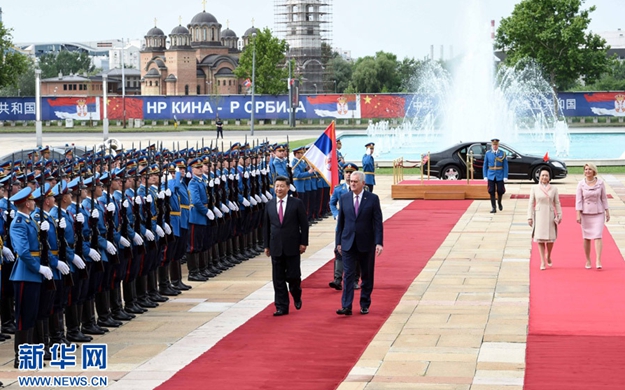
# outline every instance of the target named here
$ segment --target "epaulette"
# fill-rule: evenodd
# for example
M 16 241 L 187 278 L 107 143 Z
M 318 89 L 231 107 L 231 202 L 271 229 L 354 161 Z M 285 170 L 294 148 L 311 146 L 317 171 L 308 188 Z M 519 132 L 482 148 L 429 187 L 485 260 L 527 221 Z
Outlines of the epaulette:
M 16 223 L 22 223 L 22 217 L 20 214 L 15 220 Z

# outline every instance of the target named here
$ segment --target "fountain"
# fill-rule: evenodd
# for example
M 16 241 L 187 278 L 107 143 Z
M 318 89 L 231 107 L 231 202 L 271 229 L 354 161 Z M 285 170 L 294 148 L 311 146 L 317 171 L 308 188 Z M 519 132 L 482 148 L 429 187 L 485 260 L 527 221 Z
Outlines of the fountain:
M 543 154 L 545 149 L 558 157 L 567 157 L 570 145 L 568 128 L 561 110 L 556 111 L 551 88 L 542 75 L 538 65 L 528 60 L 512 68 L 502 66 L 496 71 L 495 58 L 488 24 L 481 26 L 475 21 L 483 20 L 480 15 L 469 15 L 465 18 L 472 24 L 467 30 L 467 51 L 459 58 L 450 60 L 451 71 L 446 70 L 438 61 L 426 61 L 412 81 L 414 97 L 401 124 L 394 128 L 386 122 L 370 123 L 366 134 L 376 145 L 376 156 L 386 161 L 384 154 L 391 153 L 402 155 L 402 151 L 418 150 L 422 153 L 441 150 L 458 142 L 491 140 L 495 136 L 505 143 L 514 145 L 519 142 L 539 144 Z M 480 7 L 473 4 L 467 8 L 474 13 Z

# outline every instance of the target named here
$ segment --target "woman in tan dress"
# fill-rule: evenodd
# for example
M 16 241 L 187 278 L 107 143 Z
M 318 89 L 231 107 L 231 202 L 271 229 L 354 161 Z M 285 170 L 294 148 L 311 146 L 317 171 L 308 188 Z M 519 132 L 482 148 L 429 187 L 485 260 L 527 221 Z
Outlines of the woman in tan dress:
M 540 269 L 545 270 L 545 262 L 550 268 L 552 265 L 551 254 L 554 243 L 557 237 L 557 226 L 561 221 L 562 215 L 562 211 L 557 188 L 550 185 L 550 173 L 546 168 L 540 171 L 540 178 L 539 183 L 531 188 L 528 209 L 528 225 L 533 228 L 532 237 L 538 244 L 541 262 Z

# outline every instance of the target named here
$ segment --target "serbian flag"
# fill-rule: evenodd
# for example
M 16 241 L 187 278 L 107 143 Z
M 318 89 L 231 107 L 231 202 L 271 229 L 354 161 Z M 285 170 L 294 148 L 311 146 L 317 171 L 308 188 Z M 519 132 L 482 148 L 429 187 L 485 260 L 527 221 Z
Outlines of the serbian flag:
M 57 98 L 46 98 L 43 105 L 45 111 L 47 105 L 47 110 L 54 112 L 56 119 L 94 120 L 101 120 L 100 109 L 100 98 L 92 97 L 59 97 Z
M 307 151 L 303 157 L 310 165 L 314 169 L 323 177 L 330 187 L 330 192 L 332 192 L 335 186 L 339 184 L 335 127 L 335 123 L 333 120 L 331 123 L 321 135 Z

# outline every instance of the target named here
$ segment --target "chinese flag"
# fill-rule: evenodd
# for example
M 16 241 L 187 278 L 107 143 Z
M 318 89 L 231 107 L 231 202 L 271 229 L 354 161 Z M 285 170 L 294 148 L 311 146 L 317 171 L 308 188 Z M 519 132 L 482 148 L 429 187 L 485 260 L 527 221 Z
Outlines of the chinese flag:
M 385 95 L 361 95 L 361 118 L 403 118 L 405 115 L 405 99 L 403 96 Z
M 143 103 L 140 98 L 132 97 L 127 97 L 124 99 L 120 97 L 114 97 L 109 99 L 108 104 L 108 115 L 109 119 L 114 120 L 123 120 L 124 100 L 125 100 L 126 119 L 131 118 L 139 119 L 143 119 Z

